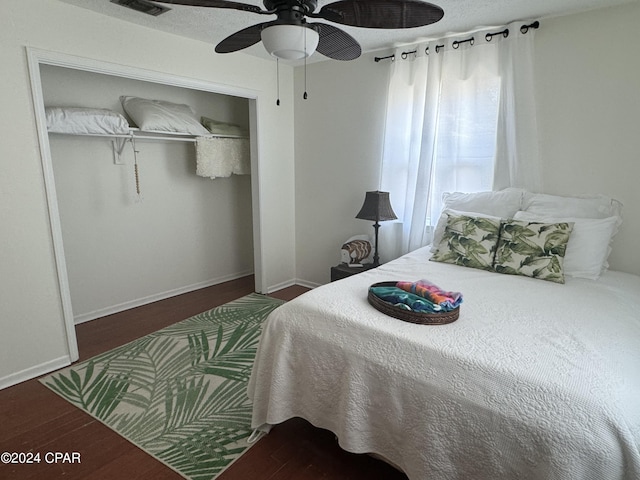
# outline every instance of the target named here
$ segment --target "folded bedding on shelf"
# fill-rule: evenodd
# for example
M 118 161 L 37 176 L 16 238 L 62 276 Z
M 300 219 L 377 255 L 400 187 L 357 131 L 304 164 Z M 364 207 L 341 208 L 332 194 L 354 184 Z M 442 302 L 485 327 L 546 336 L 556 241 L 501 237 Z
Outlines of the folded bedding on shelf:
M 130 130 L 129 124 L 123 115 L 112 110 L 99 108 L 67 107 L 45 107 L 45 113 L 46 123 L 48 132 L 53 133 L 58 133 L 82 135 L 111 134 L 115 135 L 128 134 Z
M 249 133 L 246 129 L 238 125 L 230 123 L 218 121 L 204 116 L 202 116 L 200 120 L 202 125 L 212 134 L 233 137 L 248 137 Z

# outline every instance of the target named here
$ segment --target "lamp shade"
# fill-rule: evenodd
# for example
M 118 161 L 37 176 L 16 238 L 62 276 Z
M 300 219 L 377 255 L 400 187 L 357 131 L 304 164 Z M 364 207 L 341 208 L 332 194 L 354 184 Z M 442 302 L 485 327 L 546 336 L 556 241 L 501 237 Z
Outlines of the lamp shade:
M 270 55 L 287 60 L 295 60 L 302 59 L 311 55 L 316 50 L 319 40 L 319 35 L 317 31 L 311 28 L 300 25 L 287 25 L 286 24 L 269 26 L 261 31 L 261 38 L 264 46 Z
M 368 191 L 366 194 L 363 206 L 355 218 L 376 221 L 374 222 L 393 220 L 397 218 L 391 206 L 389 198 L 389 192 L 375 191 Z

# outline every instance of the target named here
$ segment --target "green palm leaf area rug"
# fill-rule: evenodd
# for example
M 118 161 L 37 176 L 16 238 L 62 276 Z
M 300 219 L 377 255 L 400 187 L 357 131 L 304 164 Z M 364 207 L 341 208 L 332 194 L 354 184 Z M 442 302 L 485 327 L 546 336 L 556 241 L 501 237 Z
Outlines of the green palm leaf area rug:
M 103 423 L 186 478 L 196 480 L 212 480 L 249 448 L 250 427 L 252 406 L 246 392 L 247 384 L 253 364 L 263 322 L 269 313 L 285 302 L 258 294 L 251 294 L 168 327 L 41 379 L 42 383 L 61 396 Z

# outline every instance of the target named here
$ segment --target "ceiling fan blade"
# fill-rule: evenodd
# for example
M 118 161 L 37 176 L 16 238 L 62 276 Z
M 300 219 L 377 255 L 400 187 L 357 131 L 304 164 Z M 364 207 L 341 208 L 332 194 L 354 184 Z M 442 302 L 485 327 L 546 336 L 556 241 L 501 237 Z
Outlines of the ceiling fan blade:
M 410 28 L 428 25 L 438 21 L 444 16 L 444 11 L 436 5 L 419 0 L 341 0 L 324 5 L 318 13 L 307 15 L 316 18 L 320 18 L 341 24 L 360 27 L 386 29 L 397 29 Z
M 182 5 L 202 7 L 224 8 L 245 11 L 262 14 L 269 14 L 273 13 L 262 9 L 257 6 L 238 2 L 223 0 L 152 0 L 157 3 L 161 3 Z
M 352 60 L 358 58 L 361 54 L 361 48 L 358 42 L 349 34 L 331 25 L 320 23 L 312 23 L 313 28 L 317 30 L 319 34 L 319 42 L 316 51 L 330 58 L 338 60 Z
M 272 23 L 271 21 L 267 23 L 262 23 L 245 28 L 229 36 L 216 45 L 215 50 L 216 53 L 229 53 L 244 49 L 261 41 L 261 31 L 265 25 Z

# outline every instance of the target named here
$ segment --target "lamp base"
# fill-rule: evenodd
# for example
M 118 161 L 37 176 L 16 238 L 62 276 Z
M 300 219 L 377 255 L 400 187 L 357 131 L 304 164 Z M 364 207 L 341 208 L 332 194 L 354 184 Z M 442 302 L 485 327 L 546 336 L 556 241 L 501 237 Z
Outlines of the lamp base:
M 377 221 L 373 226 L 375 233 L 374 249 L 373 264 L 376 267 L 380 265 L 379 259 L 378 248 L 378 232 L 380 225 Z

